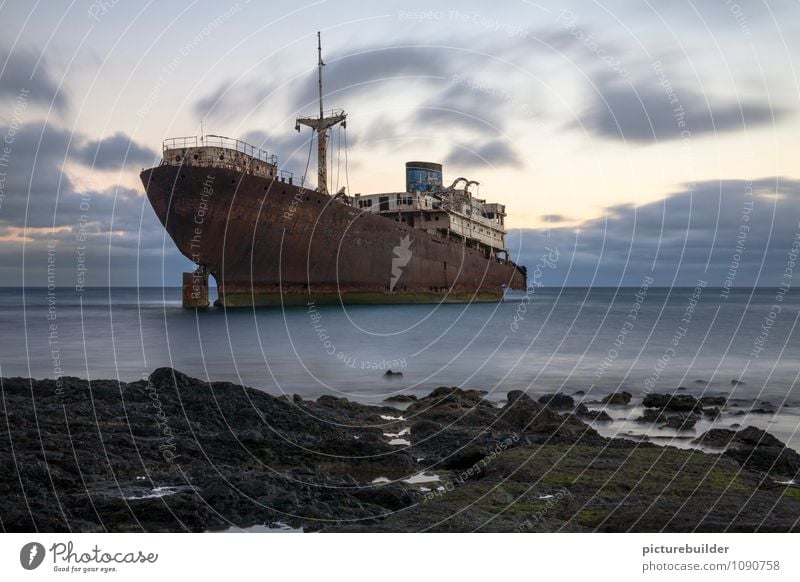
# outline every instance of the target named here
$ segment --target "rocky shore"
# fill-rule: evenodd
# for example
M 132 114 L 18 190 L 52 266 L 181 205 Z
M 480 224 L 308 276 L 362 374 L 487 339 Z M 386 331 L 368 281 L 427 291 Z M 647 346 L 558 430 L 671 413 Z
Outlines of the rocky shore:
M 139 382 L 2 379 L 0 526 L 5 531 L 210 531 L 280 524 L 305 531 L 648 531 L 800 531 L 800 456 L 771 435 L 753 427 L 709 430 L 694 439 L 700 449 L 688 450 L 627 439 L 602 437 L 586 422 L 603 421 L 601 414 L 552 394 L 537 401 L 521 391 L 510 391 L 503 406 L 488 401 L 480 391 L 441 387 L 424 397 L 373 407 L 326 395 L 312 402 L 296 396 L 275 397 L 261 391 L 226 383 L 207 383 L 163 367 Z M 686 425 L 696 416 L 723 404 L 669 395 L 649 395 L 650 422 Z M 628 405 L 631 394 L 610 395 L 604 404 Z

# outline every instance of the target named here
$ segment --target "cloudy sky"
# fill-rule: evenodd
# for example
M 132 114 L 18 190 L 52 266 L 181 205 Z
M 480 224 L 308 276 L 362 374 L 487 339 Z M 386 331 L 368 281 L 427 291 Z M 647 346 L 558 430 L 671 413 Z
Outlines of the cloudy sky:
M 294 117 L 315 111 L 316 30 L 323 31 L 327 107 L 343 107 L 348 113 L 349 171 L 332 174 L 333 185 L 349 183 L 351 193 L 402 189 L 405 160 L 442 161 L 446 180 L 464 175 L 480 181 L 482 196 L 508 204 L 511 255 L 530 267 L 547 247 L 559 250 L 558 267 L 543 274 L 544 285 L 636 285 L 649 273 L 659 285 L 723 284 L 776 286 L 781 282 L 800 223 L 800 80 L 800 6 L 796 2 L 668 1 L 529 2 L 509 0 L 489 8 L 486 2 L 256 2 L 220 0 L 177 3 L 118 0 L 28 2 L 19 0 L 0 4 L 0 274 L 5 285 L 44 285 L 50 244 L 61 285 L 74 286 L 81 232 L 85 230 L 88 285 L 177 285 L 190 264 L 178 254 L 148 206 L 138 179 L 139 170 L 158 162 L 164 138 L 209 133 L 241 137 L 278 154 L 285 169 L 304 172 L 309 133 L 294 133 Z

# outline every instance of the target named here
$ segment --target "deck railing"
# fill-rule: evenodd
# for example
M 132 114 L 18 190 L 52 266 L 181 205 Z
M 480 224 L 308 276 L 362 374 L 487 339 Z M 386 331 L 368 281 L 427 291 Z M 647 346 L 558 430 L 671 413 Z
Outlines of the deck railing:
M 177 150 L 186 150 L 194 148 L 212 147 L 239 152 L 255 160 L 270 164 L 276 168 L 276 178 L 289 183 L 293 183 L 293 173 L 283 170 L 278 170 L 278 155 L 270 154 L 264 150 L 241 140 L 217 135 L 206 135 L 201 137 L 193 136 L 176 137 L 164 140 L 162 149 L 164 161 L 161 163 L 176 163 L 172 158 L 168 159 L 167 152 Z M 214 156 L 196 154 L 191 157 L 187 153 L 186 157 L 181 156 L 178 162 L 193 165 L 199 165 L 219 167 L 227 167 L 238 166 L 234 160 L 229 159 L 221 160 Z
M 190 136 L 170 138 L 163 142 L 163 151 L 178 149 L 182 149 L 202 147 L 216 147 L 236 151 L 244 154 L 261 161 L 277 166 L 278 159 L 276 155 L 270 154 L 266 151 L 241 140 L 217 135 L 206 135 L 199 138 L 196 136 Z

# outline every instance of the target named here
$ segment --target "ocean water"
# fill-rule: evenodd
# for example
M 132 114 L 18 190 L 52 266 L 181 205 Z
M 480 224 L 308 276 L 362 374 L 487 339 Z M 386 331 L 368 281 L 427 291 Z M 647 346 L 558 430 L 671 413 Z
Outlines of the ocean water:
M 296 393 L 311 397 L 329 393 L 365 400 L 380 400 L 399 391 L 421 395 L 440 385 L 469 386 L 503 394 L 509 390 L 558 391 L 627 389 L 634 394 L 686 386 L 693 392 L 735 391 L 737 395 L 797 403 L 800 395 L 795 389 L 800 371 L 799 293 L 788 293 L 777 303 L 775 290 L 735 289 L 723 300 L 718 289 L 705 288 L 695 301 L 695 290 L 686 288 L 616 289 L 538 289 L 533 294 L 509 293 L 503 303 L 389 306 L 328 306 L 182 310 L 179 288 L 91 288 L 81 293 L 58 288 L 50 298 L 44 288 L 0 289 L 0 365 L 3 376 L 53 377 L 57 374 L 93 378 L 138 379 L 159 366 L 171 366 L 196 377 L 237 382 L 274 393 Z M 403 377 L 383 378 L 388 368 L 403 373 Z
M 503 303 L 389 306 L 314 306 L 285 308 L 183 310 L 178 288 L 94 288 L 78 293 L 70 289 L 0 289 L 0 375 L 42 378 L 59 375 L 126 380 L 140 379 L 159 366 L 171 366 L 198 378 L 236 382 L 275 394 L 294 393 L 311 398 L 327 393 L 373 403 L 400 392 L 423 395 L 442 384 L 487 390 L 490 398 L 501 400 L 511 388 L 535 393 L 587 391 L 590 398 L 623 388 L 638 397 L 650 391 L 671 391 L 681 386 L 694 395 L 728 393 L 747 407 L 765 401 L 785 406 L 781 432 L 792 441 L 799 417 L 792 416 L 800 400 L 796 386 L 800 372 L 800 331 L 796 330 L 800 306 L 800 294 L 769 289 L 735 289 L 726 295 L 720 289 L 662 288 L 541 288 L 529 293 L 509 293 Z M 756 423 L 778 422 L 770 415 L 761 415 Z M 402 376 L 384 377 L 386 369 L 402 372 Z

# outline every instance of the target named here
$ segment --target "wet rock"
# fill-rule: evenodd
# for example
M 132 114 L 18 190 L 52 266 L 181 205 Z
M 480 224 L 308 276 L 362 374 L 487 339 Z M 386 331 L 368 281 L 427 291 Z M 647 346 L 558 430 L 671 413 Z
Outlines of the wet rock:
M 604 397 L 601 402 L 605 404 L 620 405 L 625 405 L 629 404 L 632 398 L 632 394 L 626 391 L 621 391 L 610 394 Z
M 686 394 L 676 395 L 670 395 L 653 393 L 645 396 L 642 403 L 644 407 L 653 408 L 660 408 L 672 411 L 687 411 L 702 410 L 702 405 L 694 396 Z
M 703 396 L 698 400 L 705 406 L 725 406 L 727 403 L 727 397 L 723 396 Z
M 578 438 L 592 436 L 598 436 L 595 430 L 573 415 L 562 416 L 551 407 L 535 401 L 528 395 L 520 391 L 513 391 L 508 393 L 509 402 L 502 412 L 502 418 L 510 424 L 515 430 L 533 433 L 557 435 L 568 438 Z
M 485 399 L 483 392 L 476 390 L 464 390 L 457 387 L 439 387 L 433 391 L 426 397 L 418 399 L 406 410 L 408 414 L 413 414 L 433 408 L 456 410 L 457 409 L 480 407 L 494 407 L 493 403 Z
M 753 426 L 750 426 L 737 432 L 735 436 L 735 441 L 740 442 L 744 445 L 758 447 L 758 446 L 769 447 L 785 447 L 784 443 L 769 433 Z
M 364 488 L 356 492 L 355 495 L 361 502 L 368 503 L 394 511 L 407 507 L 416 501 L 414 494 L 406 487 L 399 483 L 390 483 Z
M 715 407 L 713 408 L 704 408 L 702 411 L 703 415 L 713 420 L 718 418 L 721 414 L 720 409 Z
M 471 444 L 459 450 L 445 459 L 439 466 L 444 469 L 451 470 L 459 470 L 468 469 L 478 463 L 486 457 L 488 452 L 485 447 L 475 444 Z
M 636 418 L 633 422 L 644 423 L 648 423 L 652 424 L 661 421 L 665 420 L 667 415 L 663 410 L 650 408 L 652 409 L 645 409 L 642 416 Z
M 697 416 L 686 414 L 675 414 L 667 417 L 665 422 L 660 425 L 660 428 L 669 428 L 677 430 L 693 430 L 697 422 Z
M 417 401 L 417 397 L 415 395 L 405 394 L 397 394 L 387 397 L 383 402 L 405 403 Z
M 338 408 L 350 409 L 354 406 L 350 401 L 345 398 L 333 396 L 334 395 L 323 395 L 317 398 L 316 402 L 327 407 Z
M 591 411 L 581 405 L 565 416 L 518 391 L 508 394 L 509 405 L 500 409 L 477 392 L 445 386 L 411 404 L 417 410 L 405 420 L 386 421 L 382 416 L 398 414 L 395 408 L 365 405 L 334 397 L 297 401 L 223 382 L 206 383 L 166 368 L 152 373 L 151 382 L 85 381 L 66 378 L 64 395 L 54 399 L 55 382 L 4 378 L 0 430 L 0 464 L 15 468 L 0 473 L 0 520 L 4 531 L 78 532 L 83 531 L 204 531 L 283 521 L 307 531 L 514 531 L 527 521 L 540 531 L 790 531 L 799 529 L 800 498 L 762 487 L 766 474 L 789 477 L 797 465 L 797 454 L 756 428 L 735 432 L 716 455 L 626 439 L 603 439 L 576 415 Z M 401 481 L 434 465 L 448 489 L 440 495 Z M 410 427 L 411 446 L 391 447 L 383 432 L 398 433 Z M 463 479 L 458 475 L 486 457 L 479 474 Z M 683 415 L 661 408 L 646 411 L 655 418 Z M 548 495 L 557 496 L 544 516 L 536 516 Z M 170 431 L 166 436 L 156 418 L 165 419 Z M 387 477 L 389 484 L 372 484 L 377 477 Z M 177 459 L 166 459 L 164 449 Z
M 730 384 L 733 386 L 746 385 L 746 382 L 736 379 L 732 379 L 731 381 L 730 379 Z
M 203 499 L 211 503 L 215 503 L 236 497 L 236 495 L 232 488 L 223 482 L 216 482 L 216 481 L 207 485 L 201 489 L 200 494 Z
M 513 426 L 522 430 L 529 429 L 535 426 L 554 425 L 560 424 L 561 418 L 559 414 L 550 408 L 536 402 L 528 395 L 520 391 L 513 391 L 508 393 L 508 403 L 503 410 L 503 418 Z
M 787 447 L 777 438 L 763 430 L 750 426 L 738 431 L 723 429 L 711 429 L 692 442 L 706 446 L 725 449 L 725 455 L 732 458 L 748 469 L 761 471 L 768 474 L 794 478 L 800 471 L 800 455 L 795 451 Z
M 575 392 L 574 391 L 573 396 L 582 396 L 586 394 L 586 392 L 582 390 L 579 390 Z
M 581 419 L 585 420 L 589 420 L 599 422 L 612 422 L 613 418 L 604 411 L 602 410 L 585 410 L 587 411 L 576 412 L 576 416 Z
M 389 369 L 384 373 L 384 377 L 403 377 L 403 373 L 398 371 L 394 371 L 390 369 Z
M 546 405 L 554 409 L 563 410 L 572 408 L 575 406 L 574 399 L 570 396 L 563 393 L 557 393 L 553 394 L 545 394 L 538 399 L 538 403 Z
M 410 427 L 410 435 L 412 444 L 441 432 L 443 428 L 442 424 L 423 418 L 412 423 Z
M 708 430 L 693 441 L 693 444 L 717 448 L 723 448 L 727 446 L 736 435 L 736 431 L 727 429 L 717 429 Z

